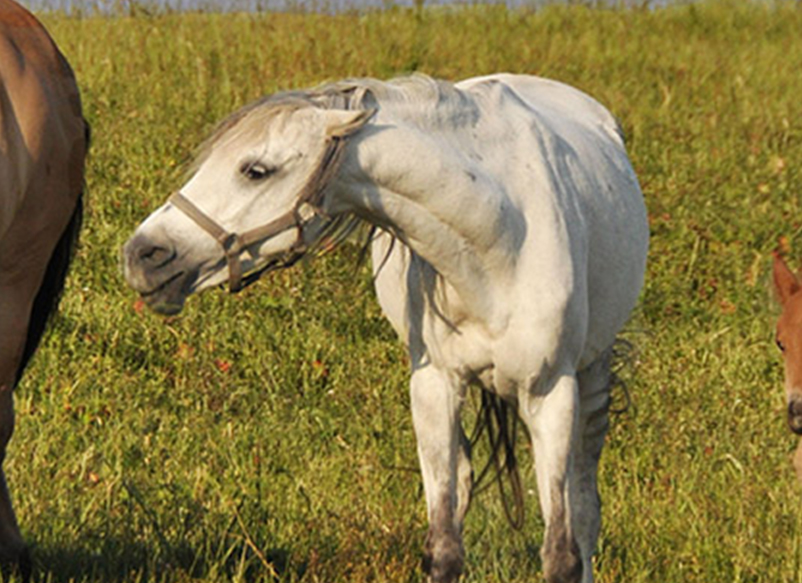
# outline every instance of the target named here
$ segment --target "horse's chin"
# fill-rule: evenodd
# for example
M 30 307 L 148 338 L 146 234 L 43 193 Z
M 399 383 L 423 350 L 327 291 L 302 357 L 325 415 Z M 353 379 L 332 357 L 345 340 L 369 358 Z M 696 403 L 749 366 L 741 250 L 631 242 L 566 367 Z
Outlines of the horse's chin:
M 143 299 L 150 309 L 156 313 L 163 316 L 171 316 L 176 315 L 182 311 L 186 298 L 174 299 L 152 298 L 148 297 Z
M 170 316 L 175 315 L 181 312 L 185 303 L 188 293 L 186 289 L 189 283 L 189 278 L 182 272 L 170 278 L 154 290 L 140 294 L 141 298 L 150 309 L 156 313 L 166 316 Z

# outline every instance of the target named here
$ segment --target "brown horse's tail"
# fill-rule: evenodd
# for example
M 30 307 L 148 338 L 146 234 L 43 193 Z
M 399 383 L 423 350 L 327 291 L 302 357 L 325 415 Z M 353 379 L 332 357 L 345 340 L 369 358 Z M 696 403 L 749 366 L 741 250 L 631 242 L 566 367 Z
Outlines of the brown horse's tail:
M 23 373 L 39 344 L 43 336 L 47 324 L 52 313 L 57 309 L 73 254 L 78 241 L 83 218 L 83 193 L 84 187 L 82 185 L 73 213 L 54 250 L 48 263 L 43 280 L 34 300 L 29 321 L 26 340 L 21 360 L 17 370 L 14 387 L 20 382 Z M 90 141 L 90 126 L 85 122 L 85 137 L 87 151 Z

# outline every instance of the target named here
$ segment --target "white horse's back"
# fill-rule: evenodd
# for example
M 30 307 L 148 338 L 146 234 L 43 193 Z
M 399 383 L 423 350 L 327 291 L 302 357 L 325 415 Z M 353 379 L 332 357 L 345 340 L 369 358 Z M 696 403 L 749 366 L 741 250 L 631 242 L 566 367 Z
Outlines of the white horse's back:
M 454 84 L 459 89 L 474 93 L 486 91 L 488 85 L 497 84 L 514 93 L 526 102 L 531 108 L 550 120 L 563 137 L 567 137 L 572 132 L 571 128 L 580 126 L 586 131 L 598 130 L 620 140 L 621 136 L 617 121 L 607 109 L 591 97 L 575 88 L 553 80 L 535 76 L 508 74 L 497 74 L 473 78 Z

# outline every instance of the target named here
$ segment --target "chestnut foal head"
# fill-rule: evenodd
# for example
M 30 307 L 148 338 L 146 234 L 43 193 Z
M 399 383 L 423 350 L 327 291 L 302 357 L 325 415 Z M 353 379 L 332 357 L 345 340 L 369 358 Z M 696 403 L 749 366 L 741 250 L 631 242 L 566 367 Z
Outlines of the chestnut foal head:
M 802 281 L 799 274 L 792 271 L 779 254 L 775 254 L 773 268 L 774 287 L 782 308 L 782 312 L 777 323 L 776 342 L 783 356 L 785 371 L 785 387 L 789 427 L 795 434 L 802 435 Z

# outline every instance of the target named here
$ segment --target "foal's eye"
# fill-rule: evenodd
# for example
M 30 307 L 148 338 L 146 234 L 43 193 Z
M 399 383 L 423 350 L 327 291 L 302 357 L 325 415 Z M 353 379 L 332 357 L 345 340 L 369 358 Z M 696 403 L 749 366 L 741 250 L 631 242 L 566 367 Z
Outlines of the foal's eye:
M 776 339 L 776 344 L 780 351 L 783 352 L 785 351 L 785 345 L 779 339 Z
M 262 180 L 268 177 L 274 173 L 276 169 L 259 162 L 245 162 L 240 168 L 240 173 L 249 180 L 256 181 Z

